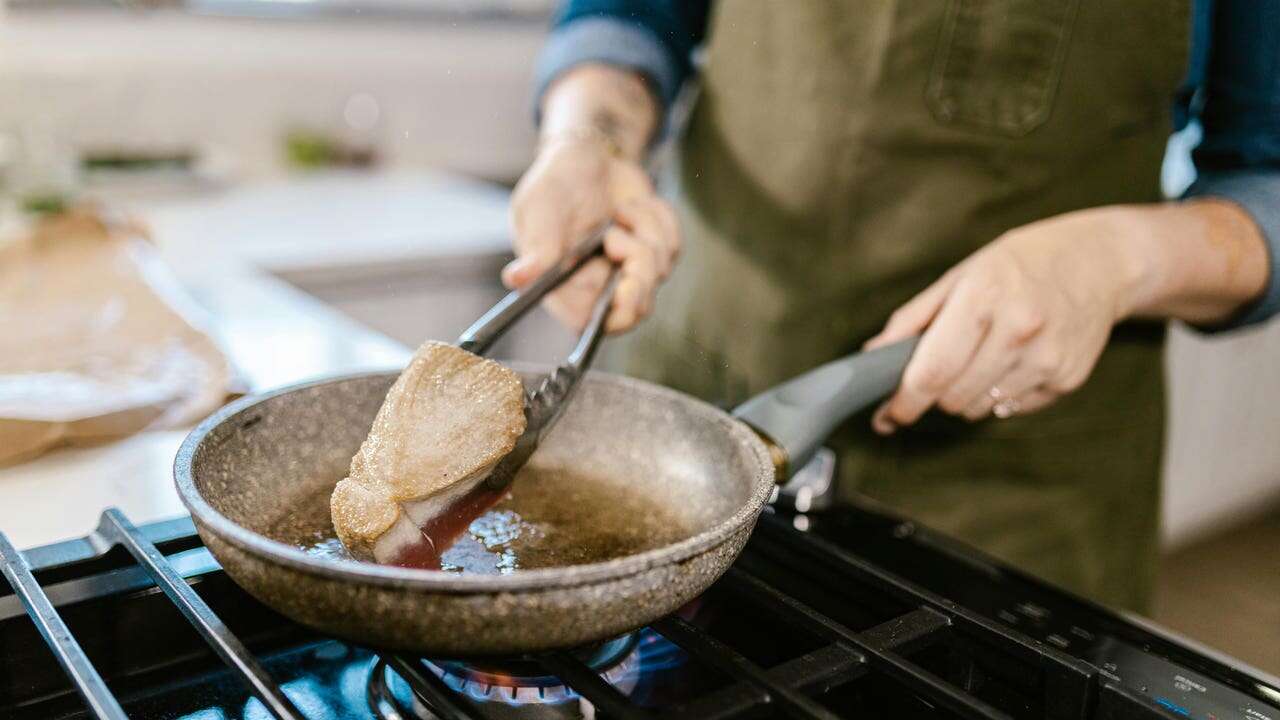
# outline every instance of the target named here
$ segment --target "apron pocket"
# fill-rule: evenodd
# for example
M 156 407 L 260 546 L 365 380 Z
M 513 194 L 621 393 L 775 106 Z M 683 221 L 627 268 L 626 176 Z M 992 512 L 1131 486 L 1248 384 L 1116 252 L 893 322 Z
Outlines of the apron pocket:
M 1023 136 L 1047 121 L 1064 62 L 1070 30 L 1075 18 L 1078 0 L 951 0 L 928 85 L 927 100 L 933 115 L 943 122 L 971 126 L 1011 136 Z

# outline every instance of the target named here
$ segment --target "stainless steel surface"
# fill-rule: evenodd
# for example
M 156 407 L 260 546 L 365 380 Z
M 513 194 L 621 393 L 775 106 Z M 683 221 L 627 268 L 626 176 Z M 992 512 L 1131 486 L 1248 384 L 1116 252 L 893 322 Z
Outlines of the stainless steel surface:
M 775 506 L 801 514 L 818 511 L 828 508 L 835 502 L 836 494 L 835 484 L 837 459 L 835 453 L 829 448 L 823 447 L 816 452 L 810 462 L 795 472 L 779 489 L 779 493 Z

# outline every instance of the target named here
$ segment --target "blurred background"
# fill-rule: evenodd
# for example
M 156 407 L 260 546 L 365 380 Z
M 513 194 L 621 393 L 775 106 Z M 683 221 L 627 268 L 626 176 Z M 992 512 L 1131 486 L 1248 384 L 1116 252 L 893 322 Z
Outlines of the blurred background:
M 554 0 L 6 0 L 0 7 L 0 224 L 14 234 L 32 214 L 86 200 L 142 218 L 175 274 L 205 312 L 251 389 L 292 380 L 316 369 L 332 370 L 368 346 L 370 357 L 388 361 L 426 337 L 450 339 L 501 294 L 496 272 L 508 258 L 506 193 L 531 159 L 534 141 L 530 100 L 532 66 L 553 10 Z M 1280 627 L 1280 564 L 1273 549 L 1280 541 L 1280 332 L 1280 324 L 1210 341 L 1178 328 L 1167 361 L 1172 385 L 1164 506 L 1165 558 L 1156 619 L 1272 672 L 1280 672 L 1280 652 L 1257 627 Z M 505 355 L 532 360 L 556 358 L 568 336 L 542 316 L 508 340 Z M 1171 193 L 1189 181 L 1185 137 L 1172 141 L 1165 181 Z M 301 316 L 324 319 L 329 334 L 314 334 Z M 255 296 L 247 280 L 272 291 Z

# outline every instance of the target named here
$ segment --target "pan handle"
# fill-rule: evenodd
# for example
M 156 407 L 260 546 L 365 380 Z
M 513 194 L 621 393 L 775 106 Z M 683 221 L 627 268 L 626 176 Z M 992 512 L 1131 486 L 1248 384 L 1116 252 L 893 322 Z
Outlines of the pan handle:
M 765 439 L 774 457 L 778 483 L 786 480 L 791 472 L 804 466 L 830 434 L 849 417 L 880 399 L 895 389 L 919 339 L 914 337 L 871 351 L 856 353 L 823 365 L 749 399 L 733 411 L 733 415 L 753 428 Z

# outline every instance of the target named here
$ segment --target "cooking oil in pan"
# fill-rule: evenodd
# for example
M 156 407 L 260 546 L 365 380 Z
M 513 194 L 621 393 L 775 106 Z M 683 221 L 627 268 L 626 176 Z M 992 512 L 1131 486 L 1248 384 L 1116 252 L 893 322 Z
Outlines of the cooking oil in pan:
M 560 567 L 604 561 L 668 545 L 694 534 L 694 530 L 661 503 L 626 485 L 598 482 L 563 471 L 530 467 L 523 470 L 504 497 L 470 524 L 457 540 L 437 560 L 432 553 L 414 565 L 456 572 L 503 574 L 526 569 Z M 277 539 L 303 547 L 308 553 L 334 560 L 356 562 L 332 531 L 327 491 L 310 498 L 296 512 L 277 523 L 270 534 Z

